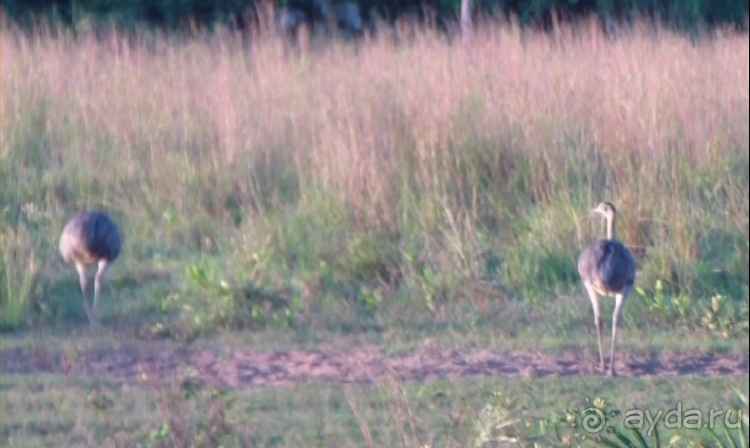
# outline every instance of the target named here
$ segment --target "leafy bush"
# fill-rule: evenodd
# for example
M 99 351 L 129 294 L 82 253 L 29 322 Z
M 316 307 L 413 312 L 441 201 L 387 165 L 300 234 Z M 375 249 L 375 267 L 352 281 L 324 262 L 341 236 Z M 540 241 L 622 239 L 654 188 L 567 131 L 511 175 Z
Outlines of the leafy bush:
M 161 334 L 166 333 L 177 338 L 191 338 L 224 328 L 263 327 L 270 323 L 283 326 L 294 324 L 300 312 L 304 310 L 304 304 L 298 296 L 289 297 L 279 294 L 269 293 L 253 286 L 251 281 L 242 276 L 232 279 L 222 274 L 223 270 L 215 263 L 199 262 L 190 264 L 186 267 L 184 288 L 179 292 L 172 292 L 162 300 L 161 310 L 166 319 L 164 323 L 157 324 L 151 329 L 155 333 Z
M 732 299 L 726 295 L 715 294 L 708 299 L 695 299 L 686 294 L 669 294 L 666 290 L 662 281 L 657 281 L 654 287 L 648 290 L 637 286 L 636 290 L 643 300 L 645 308 L 649 313 L 667 321 L 671 324 L 676 324 L 694 330 L 703 331 L 727 339 L 743 336 L 747 336 L 750 332 L 750 320 L 748 314 L 748 306 L 749 300 L 747 296 L 743 299 Z

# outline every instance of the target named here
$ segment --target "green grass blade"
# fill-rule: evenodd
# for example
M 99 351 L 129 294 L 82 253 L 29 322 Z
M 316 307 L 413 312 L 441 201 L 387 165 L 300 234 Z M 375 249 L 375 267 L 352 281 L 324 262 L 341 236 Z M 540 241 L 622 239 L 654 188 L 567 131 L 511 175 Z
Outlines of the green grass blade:
M 658 430 L 658 425 L 654 425 L 653 431 L 654 445 L 655 448 L 660 448 L 661 446 L 661 442 Z
M 641 448 L 649 448 L 647 443 L 643 435 L 640 430 L 640 429 L 636 428 L 632 428 L 631 430 L 634 435 L 635 435 L 636 439 L 640 444 Z

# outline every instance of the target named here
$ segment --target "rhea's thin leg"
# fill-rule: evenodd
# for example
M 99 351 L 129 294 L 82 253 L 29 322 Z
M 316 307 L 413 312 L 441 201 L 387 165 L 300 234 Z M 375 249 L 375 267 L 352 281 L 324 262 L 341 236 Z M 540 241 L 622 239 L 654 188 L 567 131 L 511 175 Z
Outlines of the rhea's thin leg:
M 101 287 L 105 273 L 110 265 L 109 261 L 105 260 L 100 260 L 98 264 L 98 269 L 95 278 L 95 295 L 93 305 L 93 311 L 98 320 L 98 303 L 101 292 Z
M 84 305 L 84 309 L 90 321 L 91 319 L 91 315 L 87 297 L 87 277 L 86 266 L 77 262 L 75 265 L 79 275 L 80 287 L 82 292 Z
M 603 370 L 605 369 L 605 362 L 603 354 L 602 337 L 602 323 L 600 311 L 599 300 L 597 294 L 593 288 L 589 284 L 585 284 L 590 299 L 592 304 L 594 315 L 595 324 L 597 332 L 597 338 L 600 357 L 600 369 Z
M 618 328 L 618 324 L 622 309 L 628 294 L 630 290 L 626 290 L 622 293 L 616 295 L 615 299 L 616 301 L 613 313 L 612 327 L 612 338 L 610 360 L 610 366 L 608 372 L 608 376 L 615 376 L 616 374 L 614 367 L 615 357 L 615 347 Z

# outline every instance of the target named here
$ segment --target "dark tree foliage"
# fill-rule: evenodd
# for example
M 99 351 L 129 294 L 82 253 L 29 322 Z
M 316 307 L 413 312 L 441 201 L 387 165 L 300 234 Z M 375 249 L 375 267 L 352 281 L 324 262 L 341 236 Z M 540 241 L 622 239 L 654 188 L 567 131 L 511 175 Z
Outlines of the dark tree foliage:
M 1 0 L 0 4 L 7 19 L 26 26 L 42 18 L 73 26 L 83 17 L 101 24 L 113 24 L 125 28 L 137 25 L 144 25 L 168 29 L 179 29 L 188 25 L 206 27 L 221 24 L 244 28 L 247 20 L 255 19 L 258 0 Z M 553 15 L 562 21 L 574 21 L 594 14 L 603 20 L 626 21 L 645 17 L 679 29 L 688 30 L 718 26 L 729 26 L 745 30 L 748 26 L 748 0 L 474 0 L 474 13 L 489 15 L 500 14 L 517 16 L 523 25 L 549 28 Z M 314 21 L 322 17 L 322 6 L 345 2 L 356 3 L 364 16 L 380 18 L 388 22 L 407 14 L 420 20 L 436 19 L 439 26 L 458 21 L 460 0 L 275 0 L 275 5 L 298 8 Z

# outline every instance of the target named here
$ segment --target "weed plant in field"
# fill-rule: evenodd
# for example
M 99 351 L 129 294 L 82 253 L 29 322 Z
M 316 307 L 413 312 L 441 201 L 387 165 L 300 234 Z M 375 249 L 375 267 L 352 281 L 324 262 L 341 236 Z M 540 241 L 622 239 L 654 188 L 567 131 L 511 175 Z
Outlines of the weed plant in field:
M 0 328 L 5 329 L 17 329 L 24 324 L 28 313 L 32 296 L 35 291 L 39 266 L 32 239 L 28 229 L 23 225 L 15 229 L 4 229 L 0 236 L 0 245 L 2 249 L 2 256 L 0 260 L 0 291 L 2 295 L 0 302 L 2 309 L 0 320 Z

